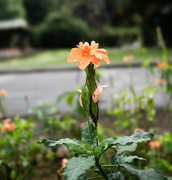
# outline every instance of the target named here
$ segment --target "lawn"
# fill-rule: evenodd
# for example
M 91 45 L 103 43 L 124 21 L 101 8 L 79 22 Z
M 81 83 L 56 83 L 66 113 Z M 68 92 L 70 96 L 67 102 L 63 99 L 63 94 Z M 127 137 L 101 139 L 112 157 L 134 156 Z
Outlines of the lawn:
M 62 49 L 58 50 L 49 50 L 42 52 L 19 58 L 12 59 L 3 61 L 4 62 L 0 62 L 0 69 L 10 69 L 27 68 L 46 67 L 50 66 L 67 65 L 71 65 L 76 66 L 76 62 L 75 64 L 67 63 L 67 60 L 70 53 L 70 49 Z M 163 53 L 161 49 L 155 48 L 145 48 L 141 50 L 143 51 L 138 51 L 137 49 L 127 50 L 122 50 L 115 48 L 107 48 L 107 52 L 111 62 L 122 62 L 123 56 L 126 55 L 133 55 L 135 61 L 143 61 L 148 59 L 151 60 L 157 60 L 161 59 Z M 168 49 L 168 53 L 170 58 L 172 58 L 172 49 Z

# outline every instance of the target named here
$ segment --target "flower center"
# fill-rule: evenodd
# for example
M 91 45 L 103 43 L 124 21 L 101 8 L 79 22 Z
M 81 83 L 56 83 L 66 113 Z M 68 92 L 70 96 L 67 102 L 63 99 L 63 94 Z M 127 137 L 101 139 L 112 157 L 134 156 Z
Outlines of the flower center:
M 89 55 L 87 54 L 89 53 L 84 53 L 85 56 Z

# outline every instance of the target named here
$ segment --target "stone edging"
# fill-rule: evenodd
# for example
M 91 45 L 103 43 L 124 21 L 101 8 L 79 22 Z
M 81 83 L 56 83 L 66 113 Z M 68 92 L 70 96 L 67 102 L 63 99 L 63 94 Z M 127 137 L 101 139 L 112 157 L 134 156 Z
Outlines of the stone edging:
M 69 71 L 76 71 L 80 69 L 76 66 L 72 66 L 72 65 L 70 66 L 53 66 L 47 67 L 31 68 L 15 69 L 0 69 L 0 74 L 21 74 L 34 73 L 51 72 Z M 125 62 L 121 62 L 117 63 L 112 63 L 109 65 L 104 64 L 100 66 L 100 68 L 104 68 L 108 69 L 115 68 L 128 68 L 129 64 Z M 138 62 L 135 61 L 130 64 L 130 66 L 133 68 L 139 68 L 141 67 L 143 63 L 142 61 L 138 61 Z M 155 66 L 157 65 L 157 61 L 152 61 L 150 64 L 150 65 Z

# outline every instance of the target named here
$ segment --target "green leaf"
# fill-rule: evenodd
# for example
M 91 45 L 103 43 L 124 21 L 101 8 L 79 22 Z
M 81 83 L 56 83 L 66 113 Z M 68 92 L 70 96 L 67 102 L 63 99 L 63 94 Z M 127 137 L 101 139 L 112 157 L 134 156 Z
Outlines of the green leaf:
M 128 163 L 133 161 L 134 159 L 145 160 L 147 160 L 141 157 L 135 156 L 127 156 L 124 154 L 123 154 L 117 158 L 117 162 L 118 164 L 122 164 L 128 162 Z
M 111 147 L 111 145 L 112 147 L 111 142 L 115 142 L 113 141 L 117 139 L 114 137 L 112 137 L 107 139 L 103 141 L 102 141 L 96 149 L 95 153 L 98 155 L 99 154 L 104 150 L 107 148 L 107 149 Z
M 82 93 L 81 98 L 82 96 L 82 102 L 84 110 L 87 111 L 89 110 L 89 106 L 90 104 L 88 92 L 85 86 L 83 86 L 82 89 Z
M 67 148 L 73 151 L 78 154 L 83 154 L 87 153 L 87 149 L 80 145 L 78 141 L 74 139 L 71 139 L 67 138 L 65 139 L 61 139 L 58 141 L 44 139 L 41 141 L 37 143 L 42 144 L 44 144 L 46 146 L 53 146 L 60 145 L 64 144 Z
M 153 138 L 153 134 L 149 132 L 143 132 L 138 130 L 137 132 L 130 136 L 125 136 L 121 138 L 118 138 L 114 141 L 110 143 L 113 145 L 119 144 L 122 145 L 127 145 L 129 143 L 140 143 L 138 142 L 148 141 L 152 139 Z
M 65 174 L 66 180 L 78 180 L 78 177 L 83 174 L 84 174 L 86 170 L 89 170 L 94 164 L 95 166 L 95 161 L 94 156 L 84 157 L 78 156 L 80 157 L 74 157 L 68 160 L 68 162 L 66 164 Z
M 136 150 L 137 146 L 137 144 L 136 143 L 132 143 L 131 145 L 122 146 L 120 145 L 116 148 L 117 152 L 117 156 L 118 155 L 122 153 L 127 151 L 132 152 L 134 152 Z
M 87 122 L 85 127 L 84 128 L 82 132 L 82 141 L 86 144 L 91 145 L 91 140 L 89 128 L 88 122 Z M 89 121 L 91 130 L 93 141 L 93 143 L 95 143 L 98 137 L 97 134 L 97 130 L 93 124 L 91 119 L 91 117 Z
M 124 180 L 124 177 L 122 173 L 120 172 L 111 172 L 113 173 L 109 173 L 107 174 L 108 180 Z
M 62 93 L 62 94 L 58 96 L 57 101 L 57 103 L 60 103 L 63 99 L 71 94 L 71 92 L 66 92 Z
M 13 169 L 10 173 L 10 175 L 11 179 L 15 179 L 16 177 L 16 171 L 14 170 Z
M 64 168 L 60 170 L 60 173 L 64 173 L 65 171 L 65 166 Z
M 127 163 L 123 164 L 120 165 L 122 166 L 131 173 L 134 174 L 138 176 L 140 180 L 167 180 L 167 178 L 159 171 L 155 169 L 141 170 L 140 170 L 136 167 Z
M 91 102 L 91 108 L 92 112 L 96 117 L 98 112 L 98 107 L 97 103 L 94 103 L 93 99 Z
M 78 176 L 80 177 L 76 180 L 87 180 L 87 176 L 85 175 L 81 175 L 83 176 Z
M 70 93 L 72 94 L 67 97 L 66 101 L 68 104 L 68 105 L 72 106 L 73 101 L 75 93 L 74 95 L 74 93 Z

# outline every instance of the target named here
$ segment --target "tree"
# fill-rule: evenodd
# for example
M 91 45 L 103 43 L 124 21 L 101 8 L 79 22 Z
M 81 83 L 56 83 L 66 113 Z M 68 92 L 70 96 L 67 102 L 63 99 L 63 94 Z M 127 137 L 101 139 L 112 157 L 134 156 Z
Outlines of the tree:
M 5 20 L 17 18 L 24 18 L 25 16 L 25 10 L 23 5 L 23 1 L 21 0 L 0 0 L 0 8 L 1 6 L 0 15 L 0 20 Z

